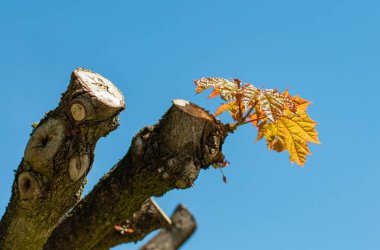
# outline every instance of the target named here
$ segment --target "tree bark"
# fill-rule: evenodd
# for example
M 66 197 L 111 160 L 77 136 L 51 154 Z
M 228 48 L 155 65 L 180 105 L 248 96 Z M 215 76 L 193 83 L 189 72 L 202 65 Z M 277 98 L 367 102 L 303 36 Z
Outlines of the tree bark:
M 171 224 L 171 220 L 166 215 L 158 206 L 153 199 L 148 199 L 143 205 L 141 209 L 138 212 L 134 213 L 131 219 L 126 220 L 119 224 L 119 228 L 112 229 L 110 233 L 103 237 L 100 241 L 92 250 L 107 250 L 114 246 L 119 245 L 124 243 L 135 242 L 143 239 L 147 235 L 153 231 L 160 228 L 165 227 Z
M 125 108 L 124 98 L 117 88 L 108 80 L 98 74 L 78 67 L 72 74 L 70 83 L 67 90 L 63 95 L 59 104 L 55 110 L 48 112 L 35 128 L 25 150 L 23 159 L 18 167 L 12 189 L 12 196 L 5 213 L 0 223 L 0 249 L 41 249 L 62 216 L 80 200 L 86 176 L 93 162 L 95 145 L 99 138 L 106 135 L 118 127 L 118 113 Z
M 195 105 L 183 100 L 174 100 L 172 106 L 156 125 L 143 128 L 139 133 L 134 136 L 130 149 L 120 162 L 116 164 L 110 172 L 106 174 L 88 195 L 72 209 L 67 217 L 55 228 L 43 249 L 74 249 L 78 250 L 85 249 L 92 249 L 118 223 L 126 218 L 131 218 L 145 200 L 152 196 L 160 196 L 174 188 L 184 189 L 192 186 L 198 175 L 201 168 L 207 168 L 210 164 L 224 161 L 224 157 L 220 150 L 227 133 L 226 127 L 207 112 Z
M 142 247 L 141 246 L 140 250 L 177 250 L 189 239 L 196 229 L 197 225 L 195 220 L 193 216 L 183 205 L 179 205 L 171 217 L 172 223 L 161 230 L 158 234 Z

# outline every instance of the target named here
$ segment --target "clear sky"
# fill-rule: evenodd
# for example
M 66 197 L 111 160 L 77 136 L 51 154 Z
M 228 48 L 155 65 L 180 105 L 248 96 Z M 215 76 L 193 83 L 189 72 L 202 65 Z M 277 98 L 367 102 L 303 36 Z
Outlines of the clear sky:
M 144 126 L 156 123 L 175 98 L 187 99 L 213 112 L 221 100 L 207 101 L 206 94 L 195 96 L 193 80 L 204 76 L 239 78 L 261 87 L 286 89 L 314 102 L 309 108 L 310 116 L 320 123 L 317 127 L 322 145 L 310 147 L 313 153 L 304 168 L 290 165 L 287 153 L 268 152 L 264 142 L 253 143 L 257 133 L 251 125 L 244 127 L 228 138 L 223 149 L 231 164 L 225 171 L 229 183 L 224 185 L 219 171 L 212 170 L 202 171 L 193 189 L 171 192 L 156 200 L 169 215 L 178 203 L 184 203 L 195 215 L 200 228 L 183 249 L 332 250 L 380 250 L 380 167 L 379 148 L 380 34 L 380 1 L 368 0 L 359 1 L 339 0 L 304 1 L 298 0 L 276 1 L 206 1 L 120 1 L 69 0 L 63 1 L 2 1 L 0 5 L 0 76 L 1 87 L 0 110 L 1 114 L 0 171 L 0 215 L 4 211 L 10 196 L 12 181 L 32 129 L 31 124 L 41 118 L 46 111 L 54 108 L 68 83 L 70 74 L 75 67 L 84 67 L 96 71 L 113 81 L 125 95 L 128 108 L 122 113 L 120 128 L 99 142 L 96 151 L 96 159 L 89 177 L 87 192 L 112 165 L 126 153 L 133 135 Z M 134 250 L 137 246 L 132 244 L 126 247 Z

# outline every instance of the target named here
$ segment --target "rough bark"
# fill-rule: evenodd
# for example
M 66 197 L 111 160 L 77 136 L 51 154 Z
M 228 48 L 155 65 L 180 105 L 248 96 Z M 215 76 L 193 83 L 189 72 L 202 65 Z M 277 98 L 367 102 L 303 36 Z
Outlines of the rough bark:
M 145 200 L 152 196 L 160 196 L 169 190 L 177 188 L 182 189 L 191 187 L 196 179 L 201 168 L 207 168 L 210 164 L 223 161 L 224 157 L 220 150 L 227 133 L 225 126 L 207 112 L 195 105 L 183 100 L 175 100 L 172 106 L 156 125 L 143 128 L 139 133 L 135 135 L 128 153 L 114 167 L 109 173 L 105 175 L 89 194 L 71 210 L 69 214 L 55 229 L 43 249 L 91 249 L 118 223 L 126 218 L 131 218 Z
M 95 145 L 99 138 L 106 135 L 118 127 L 118 113 L 125 108 L 124 98 L 117 88 L 108 80 L 98 74 L 79 68 L 72 73 L 70 83 L 67 90 L 63 95 L 59 104 L 55 110 L 48 112 L 35 128 L 24 152 L 24 157 L 19 166 L 15 175 L 15 179 L 12 189 L 12 196 L 5 213 L 0 223 L 0 249 L 41 249 L 62 216 L 80 200 L 86 176 L 93 162 Z
M 175 250 L 180 248 L 191 236 L 194 232 L 197 226 L 195 220 L 193 216 L 183 205 L 179 205 L 171 217 L 172 224 L 167 226 L 161 230 L 158 234 L 142 247 L 140 250 Z
M 146 201 L 138 212 L 134 213 L 131 219 L 126 220 L 119 224 L 119 229 L 112 229 L 110 233 L 103 237 L 99 242 L 92 250 L 107 250 L 114 246 L 119 245 L 124 243 L 135 242 L 143 239 L 147 235 L 153 231 L 157 229 L 165 227 L 171 224 L 171 220 L 166 215 L 158 206 L 152 198 Z

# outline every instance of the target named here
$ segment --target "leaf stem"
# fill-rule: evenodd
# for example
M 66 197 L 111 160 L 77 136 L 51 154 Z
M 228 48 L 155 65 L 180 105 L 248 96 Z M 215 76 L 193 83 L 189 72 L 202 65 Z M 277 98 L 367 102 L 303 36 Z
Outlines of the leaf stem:
M 246 114 L 242 119 L 243 122 L 246 120 L 253 110 L 256 104 L 256 101 L 255 104 L 248 110 Z

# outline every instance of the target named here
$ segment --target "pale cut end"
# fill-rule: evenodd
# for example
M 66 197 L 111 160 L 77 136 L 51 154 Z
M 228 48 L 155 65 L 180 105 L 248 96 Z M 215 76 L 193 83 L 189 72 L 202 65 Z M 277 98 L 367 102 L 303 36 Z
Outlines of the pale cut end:
M 190 104 L 190 102 L 186 100 L 180 99 L 175 99 L 173 100 L 173 104 L 174 104 L 178 106 L 182 106 L 183 107 Z
M 155 199 L 151 198 L 149 200 L 155 208 L 160 215 L 162 219 L 167 223 L 164 224 L 169 224 L 169 226 L 172 222 L 171 220 L 166 214 L 158 205 L 154 200 Z
M 208 120 L 212 121 L 212 118 L 209 113 L 204 110 L 198 106 L 186 100 L 180 99 L 174 99 L 173 102 L 174 105 L 186 113 L 191 115 L 195 117 L 197 117 Z
M 78 103 L 74 103 L 71 107 L 71 112 L 72 116 L 76 121 L 80 121 L 84 120 L 86 116 L 86 112 L 85 108 L 82 104 Z
M 74 71 L 74 73 L 82 82 L 82 83 L 86 85 L 96 97 L 106 105 L 115 108 L 121 108 L 125 106 L 124 98 L 122 94 L 118 88 L 109 80 L 99 74 L 82 68 L 79 68 Z

